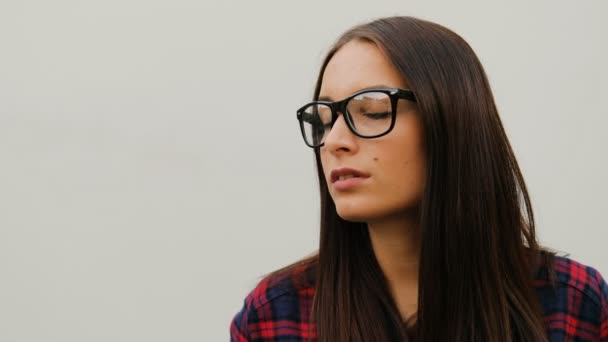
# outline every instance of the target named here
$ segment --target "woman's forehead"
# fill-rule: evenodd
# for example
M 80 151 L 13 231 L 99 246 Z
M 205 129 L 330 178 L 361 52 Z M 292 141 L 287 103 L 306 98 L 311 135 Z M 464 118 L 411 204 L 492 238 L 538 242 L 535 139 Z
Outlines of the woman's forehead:
M 324 72 L 319 97 L 330 98 L 333 100 L 338 100 L 346 97 L 360 90 L 375 87 L 390 87 L 407 88 L 407 85 L 397 70 L 383 52 L 373 43 L 358 40 L 354 40 L 347 43 L 338 50 L 330 60 L 327 65 Z

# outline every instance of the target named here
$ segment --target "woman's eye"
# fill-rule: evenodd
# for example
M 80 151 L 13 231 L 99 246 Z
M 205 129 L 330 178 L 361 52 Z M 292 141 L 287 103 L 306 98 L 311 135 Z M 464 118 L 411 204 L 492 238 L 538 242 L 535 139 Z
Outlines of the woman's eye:
M 391 113 L 387 112 L 381 112 L 379 113 L 366 113 L 364 114 L 366 118 L 377 120 L 385 119 L 390 117 Z

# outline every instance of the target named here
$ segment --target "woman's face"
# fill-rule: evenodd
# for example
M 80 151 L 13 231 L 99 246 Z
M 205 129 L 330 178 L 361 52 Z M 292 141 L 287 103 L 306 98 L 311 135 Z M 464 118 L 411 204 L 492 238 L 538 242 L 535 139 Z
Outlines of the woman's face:
M 385 136 L 371 139 L 361 138 L 353 134 L 347 126 L 341 113 L 319 151 L 326 182 L 339 216 L 348 221 L 370 222 L 396 218 L 410 214 L 418 209 L 425 182 L 425 171 L 426 165 L 422 127 L 415 103 L 399 99 L 394 129 Z M 329 62 L 325 70 L 319 95 L 337 101 L 345 98 L 359 90 L 372 87 L 387 87 L 408 88 L 408 86 L 388 59 L 375 44 L 354 39 L 339 49 Z M 350 167 L 362 173 L 364 177 L 346 182 L 332 180 L 332 171 Z

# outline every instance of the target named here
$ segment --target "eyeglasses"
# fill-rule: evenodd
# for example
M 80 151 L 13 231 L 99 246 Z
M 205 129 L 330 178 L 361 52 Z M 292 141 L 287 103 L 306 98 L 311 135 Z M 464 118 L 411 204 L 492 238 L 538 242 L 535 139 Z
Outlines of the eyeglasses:
M 297 117 L 299 121 L 302 135 L 306 144 L 312 148 L 318 147 L 323 145 L 327 136 L 338 117 L 338 112 L 343 113 L 348 127 L 355 135 L 364 138 L 376 138 L 387 134 L 394 128 L 398 100 L 402 98 L 416 103 L 416 97 L 411 90 L 396 88 L 373 88 L 360 91 L 338 102 L 322 101 L 315 101 L 307 104 L 297 110 Z

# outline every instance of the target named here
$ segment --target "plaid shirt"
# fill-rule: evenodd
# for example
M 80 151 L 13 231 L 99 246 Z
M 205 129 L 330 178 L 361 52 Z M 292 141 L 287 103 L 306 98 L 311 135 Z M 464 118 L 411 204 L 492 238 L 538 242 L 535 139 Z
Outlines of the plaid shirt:
M 561 341 L 608 341 L 608 285 L 597 270 L 562 256 L 557 256 L 555 265 L 557 285 L 557 292 L 553 289 L 548 276 L 548 270 L 545 264 L 540 268 L 534 283 L 537 294 L 544 310 L 547 335 L 550 342 Z M 311 336 L 308 331 L 311 325 L 308 319 L 310 313 L 314 291 L 314 281 L 310 268 L 300 266 L 289 275 L 272 280 L 264 279 L 247 295 L 242 308 L 234 317 L 230 326 L 231 342 L 259 341 L 288 342 L 305 341 L 310 337 L 316 339 L 313 327 Z M 303 279 L 302 274 L 309 282 L 295 281 L 293 279 Z

